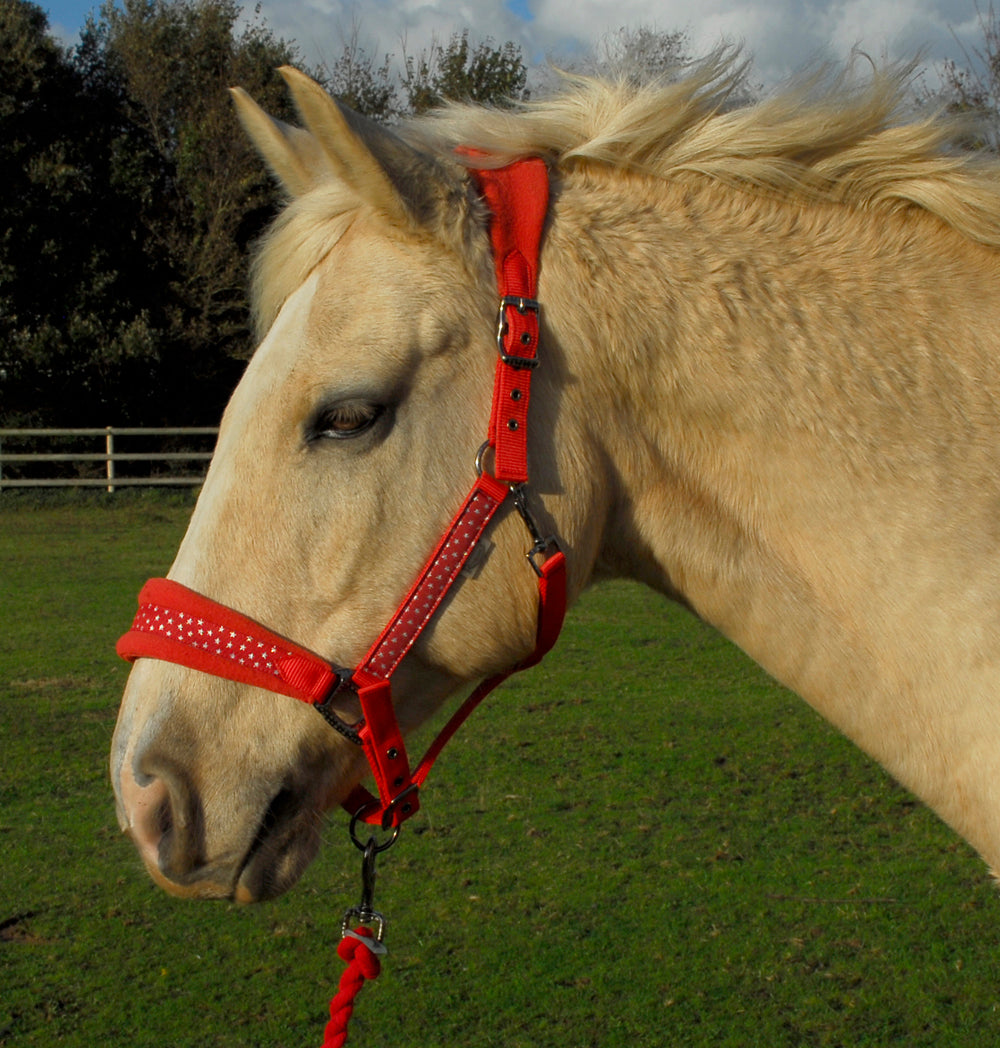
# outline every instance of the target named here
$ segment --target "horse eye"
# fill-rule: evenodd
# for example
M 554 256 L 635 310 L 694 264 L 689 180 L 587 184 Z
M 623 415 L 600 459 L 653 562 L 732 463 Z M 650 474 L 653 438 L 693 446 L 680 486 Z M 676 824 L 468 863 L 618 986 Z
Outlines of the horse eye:
M 310 429 L 311 439 L 347 439 L 357 437 L 369 430 L 384 413 L 384 406 L 358 401 L 352 401 L 323 408 L 318 412 Z

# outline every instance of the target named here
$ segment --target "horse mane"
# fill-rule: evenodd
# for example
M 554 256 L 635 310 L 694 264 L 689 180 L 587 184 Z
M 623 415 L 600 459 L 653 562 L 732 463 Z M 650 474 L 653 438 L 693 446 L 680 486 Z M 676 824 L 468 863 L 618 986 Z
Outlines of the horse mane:
M 735 108 L 731 102 L 747 66 L 737 50 L 715 52 L 677 82 L 638 84 L 625 74 L 609 80 L 564 74 L 564 90 L 550 98 L 502 109 L 454 103 L 408 124 L 403 133 L 413 144 L 444 154 L 461 145 L 485 151 L 501 163 L 526 154 L 545 157 L 559 170 L 593 163 L 661 179 L 707 178 L 783 199 L 822 200 L 881 211 L 921 207 L 973 240 L 1000 249 L 1000 164 L 994 158 L 964 150 L 957 145 L 968 132 L 968 123 L 936 113 L 908 120 L 908 89 L 916 69 L 913 63 L 877 70 L 861 82 L 850 65 L 837 76 L 822 68 L 757 104 Z
M 556 171 L 594 165 L 659 179 L 715 181 L 781 200 L 824 201 L 874 211 L 926 210 L 969 239 L 1000 250 L 1000 163 L 994 157 L 958 148 L 968 124 L 937 113 L 907 120 L 907 90 L 915 71 L 912 64 L 874 70 L 864 82 L 855 77 L 850 66 L 835 77 L 823 69 L 754 105 L 734 107 L 731 101 L 746 68 L 738 51 L 724 50 L 710 56 L 677 82 L 640 84 L 624 74 L 610 80 L 564 74 L 562 90 L 542 100 L 522 103 L 506 109 L 454 102 L 406 123 L 395 131 L 415 148 L 452 164 L 458 146 L 479 150 L 490 156 L 481 163 L 498 166 L 523 156 L 543 156 Z M 260 245 L 253 268 L 253 300 L 257 331 L 263 335 L 283 302 L 341 237 L 360 201 L 336 181 L 332 179 L 289 203 Z

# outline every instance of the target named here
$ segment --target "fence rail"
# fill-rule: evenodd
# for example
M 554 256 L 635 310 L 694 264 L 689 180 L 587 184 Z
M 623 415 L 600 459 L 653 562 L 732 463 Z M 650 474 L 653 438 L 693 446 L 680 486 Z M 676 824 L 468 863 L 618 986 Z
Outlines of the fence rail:
M 193 486 L 203 483 L 205 467 L 197 469 L 192 464 L 209 462 L 213 451 L 205 447 L 206 438 L 217 436 L 217 427 L 104 427 L 60 429 L 0 429 L 0 489 L 32 487 L 104 487 L 111 493 L 119 487 L 152 486 Z M 169 444 L 177 441 L 204 446 L 152 451 L 122 450 L 115 438 L 140 441 L 152 439 Z M 123 474 L 116 465 L 126 462 L 148 464 L 150 469 Z M 57 450 L 23 450 L 26 446 L 36 449 L 40 443 L 50 448 L 58 441 L 69 442 L 74 446 Z M 92 447 L 95 440 L 103 441 L 103 450 L 77 450 L 78 447 Z M 47 472 L 55 472 L 61 475 L 38 475 L 39 464 L 45 464 Z M 152 469 L 156 462 L 167 466 L 167 471 Z M 188 464 L 188 470 L 177 472 L 176 468 L 183 463 Z M 64 468 L 50 470 L 48 464 Z M 17 449 L 8 452 L 11 443 Z M 102 463 L 104 469 L 93 470 Z

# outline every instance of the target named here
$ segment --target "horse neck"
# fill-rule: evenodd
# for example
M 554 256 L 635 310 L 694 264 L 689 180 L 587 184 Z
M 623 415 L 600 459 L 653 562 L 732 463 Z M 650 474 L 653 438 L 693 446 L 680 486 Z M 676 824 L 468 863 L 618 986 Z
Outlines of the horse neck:
M 1000 664 L 999 562 L 993 506 L 981 493 L 995 489 L 997 440 L 982 440 L 981 420 L 1000 418 L 1000 398 L 990 362 L 997 349 L 985 333 L 1000 330 L 996 258 L 921 215 L 873 222 L 844 210 L 762 201 L 720 186 L 681 187 L 590 175 L 568 180 L 556 209 L 546 257 L 547 314 L 568 374 L 588 377 L 567 391 L 565 416 L 588 419 L 587 433 L 604 446 L 591 457 L 612 464 L 599 558 L 612 571 L 639 579 L 688 604 L 815 707 L 928 801 L 994 863 L 1000 863 L 1000 807 L 982 792 L 980 765 L 991 745 L 992 782 L 1000 781 L 1000 731 L 995 682 Z

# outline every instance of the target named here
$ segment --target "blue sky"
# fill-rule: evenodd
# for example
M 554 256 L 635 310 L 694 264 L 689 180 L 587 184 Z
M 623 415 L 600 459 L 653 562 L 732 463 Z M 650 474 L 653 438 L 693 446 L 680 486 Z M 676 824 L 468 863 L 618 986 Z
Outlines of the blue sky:
M 50 26 L 59 26 L 68 30 L 77 30 L 83 23 L 87 14 L 94 5 L 87 3 L 82 3 L 77 0 L 56 0 L 56 2 L 39 4 L 49 15 Z
M 515 40 L 532 62 L 575 54 L 622 26 L 648 25 L 665 30 L 685 29 L 697 53 L 707 51 L 722 40 L 741 41 L 754 56 L 757 79 L 769 85 L 817 58 L 845 59 L 856 45 L 874 58 L 905 58 L 922 53 L 929 68 L 949 57 L 962 62 L 982 41 L 979 10 L 988 8 L 974 0 L 678 0 L 363 0 L 263 0 L 261 14 L 278 35 L 297 42 L 307 63 L 333 60 L 356 27 L 359 41 L 373 53 L 415 53 L 434 38 L 447 39 L 453 31 L 469 28 L 473 39 Z M 90 0 L 41 0 L 55 33 L 70 41 L 96 3 Z M 253 11 L 253 0 L 247 0 L 246 11 Z

